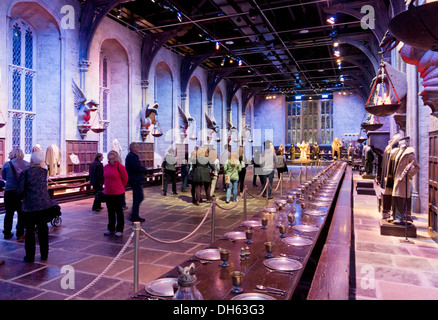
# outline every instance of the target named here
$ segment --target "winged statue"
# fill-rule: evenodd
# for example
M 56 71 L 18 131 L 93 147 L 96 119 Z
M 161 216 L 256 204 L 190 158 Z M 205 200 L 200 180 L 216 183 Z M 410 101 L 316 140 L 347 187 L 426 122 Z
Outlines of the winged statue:
M 233 131 L 237 129 L 236 126 L 233 125 L 230 120 L 227 120 L 227 130 L 229 131 Z
M 143 141 L 144 141 L 147 135 L 149 134 L 150 130 L 150 126 L 156 124 L 156 117 L 158 114 L 158 103 L 154 103 L 153 105 L 147 104 L 141 109 L 140 114 L 141 129 L 140 130 Z
M 219 126 L 218 126 L 216 121 L 213 115 L 211 119 L 206 113 L 205 115 L 207 126 L 208 129 L 212 130 L 217 133 L 219 129 Z
M 187 135 L 187 130 L 190 125 L 194 120 L 187 112 L 187 114 L 180 108 L 182 107 L 178 107 L 179 114 L 180 118 L 180 129 L 182 129 L 185 138 Z
M 78 111 L 78 125 L 88 124 L 91 117 L 91 112 L 96 111 L 99 104 L 93 100 L 88 100 L 83 92 L 76 83 L 73 78 L 72 87 L 74 95 L 74 104 Z

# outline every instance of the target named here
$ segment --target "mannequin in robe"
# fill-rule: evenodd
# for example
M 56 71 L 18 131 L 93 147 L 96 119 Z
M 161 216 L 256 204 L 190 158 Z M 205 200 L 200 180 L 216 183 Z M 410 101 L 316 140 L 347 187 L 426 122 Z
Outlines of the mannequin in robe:
M 416 159 L 414 148 L 408 146 L 407 140 L 402 139 L 399 143 L 399 150 L 395 158 L 394 183 L 392 195 L 392 203 L 391 216 L 388 221 L 394 221 L 394 223 L 401 223 L 403 218 L 408 214 L 409 215 L 411 208 L 411 191 L 409 182 L 412 178 L 415 175 L 419 172 L 420 168 Z M 409 172 L 405 172 L 408 170 L 409 168 Z
M 301 152 L 300 155 L 300 160 L 307 160 L 307 150 L 309 145 L 303 141 L 302 142 L 302 143 L 297 145 L 299 148 Z
M 386 182 L 388 178 L 388 174 L 391 170 L 390 165 L 392 164 L 391 159 L 391 153 L 394 149 L 398 148 L 398 143 L 402 137 L 399 133 L 396 133 L 392 138 L 388 143 L 388 144 L 385 149 L 382 158 L 382 162 L 381 166 L 382 170 L 381 175 L 381 179 L 379 183 L 381 188 L 384 190 L 383 194 L 392 194 L 392 183 L 390 189 L 390 191 L 389 192 L 385 192 L 386 186 Z
M 295 160 L 295 147 L 292 142 L 290 149 L 289 148 L 290 159 L 291 161 Z
M 371 175 L 373 171 L 374 154 L 370 146 L 366 145 L 363 150 L 364 160 L 365 173 L 368 175 Z
M 348 161 L 350 165 L 353 163 L 354 157 L 355 149 L 352 144 L 353 143 L 350 143 L 348 148 L 347 151 Z
M 335 138 L 332 144 L 332 156 L 334 160 L 337 159 L 339 159 L 341 155 L 341 150 L 342 144 L 339 138 Z
M 51 176 L 57 175 L 59 172 L 59 167 L 61 163 L 61 153 L 59 148 L 56 144 L 52 143 L 46 150 L 45 162 L 47 166 L 48 171 L 48 175 Z
M 116 153 L 117 151 L 120 157 L 121 157 L 121 153 L 123 149 L 122 148 L 120 144 L 120 143 L 116 137 L 112 142 L 112 150 L 116 151 Z
M 314 160 L 318 160 L 319 158 L 319 156 L 320 150 L 318 145 L 315 141 L 312 151 L 312 157 Z

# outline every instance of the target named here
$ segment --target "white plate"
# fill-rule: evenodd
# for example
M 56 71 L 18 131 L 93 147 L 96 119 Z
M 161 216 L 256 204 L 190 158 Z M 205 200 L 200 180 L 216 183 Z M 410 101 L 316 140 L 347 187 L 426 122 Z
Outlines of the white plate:
M 235 296 L 230 300 L 277 300 L 273 297 L 262 293 L 244 293 L 242 294 L 240 294 Z
M 300 232 L 307 233 L 317 232 L 319 229 L 318 227 L 311 225 L 294 225 L 296 226 L 292 226 L 292 230 L 293 229 Z
M 229 232 L 225 233 L 225 237 L 230 239 L 233 240 L 239 240 L 246 239 L 246 237 L 245 232 L 235 231 L 231 232 Z
M 287 237 L 281 240 L 285 243 L 285 244 L 295 246 L 307 246 L 312 244 L 314 242 L 310 239 L 309 239 L 297 236 L 292 236 L 294 237 Z
M 293 259 L 285 258 L 270 258 L 272 259 L 267 259 L 263 261 L 263 264 L 268 268 L 280 271 L 294 271 L 299 270 L 304 266 L 298 261 Z
M 248 227 L 257 227 L 262 226 L 261 221 L 255 220 L 246 220 L 241 223 L 241 225 Z
M 317 210 L 305 210 L 304 209 L 303 214 L 306 214 L 312 216 L 325 216 L 326 214 L 326 212 L 325 211 Z
M 174 293 L 173 284 L 178 282 L 178 278 L 162 278 L 153 281 L 146 285 L 145 289 L 149 294 L 157 296 L 166 297 L 170 297 L 174 295 Z
M 204 249 L 199 251 L 195 253 L 195 256 L 200 259 L 207 260 L 220 260 L 220 253 L 219 249 L 215 249 L 213 248 L 211 249 Z

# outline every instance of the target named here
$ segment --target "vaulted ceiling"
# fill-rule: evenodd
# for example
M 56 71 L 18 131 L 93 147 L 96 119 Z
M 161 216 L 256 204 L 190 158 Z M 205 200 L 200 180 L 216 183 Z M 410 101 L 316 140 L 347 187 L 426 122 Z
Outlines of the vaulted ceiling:
M 189 59 L 210 72 L 240 87 L 259 93 L 282 93 L 319 94 L 323 92 L 350 89 L 359 93 L 365 98 L 369 92 L 369 85 L 377 70 L 382 58 L 379 45 L 385 33 L 390 18 L 403 8 L 403 0 L 372 0 L 368 1 L 356 0 L 303 0 L 201 0 L 197 1 L 181 0 L 95 0 L 83 2 L 93 8 L 105 7 L 103 11 L 107 16 L 139 33 L 146 38 L 160 39 L 160 44 L 179 55 Z M 330 24 L 327 20 L 331 16 L 335 17 L 334 23 Z M 368 23 L 371 28 L 364 28 L 361 20 Z

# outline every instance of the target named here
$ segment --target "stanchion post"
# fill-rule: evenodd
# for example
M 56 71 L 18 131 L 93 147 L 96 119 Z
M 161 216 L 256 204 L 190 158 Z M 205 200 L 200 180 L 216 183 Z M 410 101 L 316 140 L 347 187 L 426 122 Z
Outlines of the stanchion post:
M 268 206 L 269 196 L 268 197 L 269 193 L 270 184 L 269 179 L 266 175 L 267 178 L 266 185 L 267 183 L 265 196 L 266 198 L 266 207 Z
M 215 197 L 213 197 L 212 202 L 212 208 L 211 212 L 212 216 L 211 217 L 211 242 L 214 242 L 215 240 L 215 213 L 216 201 Z
M 246 196 L 247 192 L 247 186 L 245 185 L 243 193 L 243 220 L 244 222 L 247 218 L 247 194 Z
M 141 228 L 140 223 L 141 222 L 134 222 L 134 292 L 135 294 L 138 290 L 139 282 L 139 237 Z

